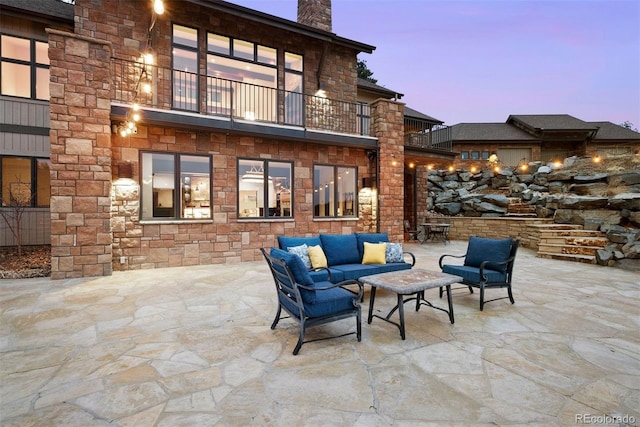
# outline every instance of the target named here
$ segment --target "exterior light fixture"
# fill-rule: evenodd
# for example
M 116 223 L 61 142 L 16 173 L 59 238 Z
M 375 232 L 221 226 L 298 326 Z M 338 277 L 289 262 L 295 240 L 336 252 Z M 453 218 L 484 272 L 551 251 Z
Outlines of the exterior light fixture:
M 475 166 L 471 166 L 470 171 L 472 173 L 476 173 L 477 169 Z
M 595 154 L 592 159 L 593 163 L 597 164 L 601 163 L 602 159 L 598 154 Z
M 448 171 L 450 172 L 453 172 L 455 169 L 453 165 L 451 165 L 448 167 Z
M 153 5 L 154 12 L 159 15 L 163 14 L 165 9 L 164 8 L 163 0 L 154 0 Z

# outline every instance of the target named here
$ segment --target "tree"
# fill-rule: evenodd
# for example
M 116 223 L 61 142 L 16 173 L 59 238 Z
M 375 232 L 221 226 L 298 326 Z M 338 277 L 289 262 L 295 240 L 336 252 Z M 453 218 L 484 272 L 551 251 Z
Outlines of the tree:
M 375 84 L 377 83 L 377 79 L 373 78 L 373 72 L 369 69 L 368 68 L 366 64 L 366 61 L 362 60 L 357 60 L 357 75 L 358 77 L 368 81 Z
M 33 199 L 31 192 L 30 184 L 22 181 L 18 176 L 16 181 L 8 183 L 9 188 L 8 200 L 2 200 L 3 207 L 0 207 L 0 215 L 17 242 L 18 256 L 22 256 L 22 223 L 23 215 L 28 207 L 30 206 Z
M 622 123 L 619 125 L 625 128 L 638 132 L 638 129 L 634 127 L 633 123 L 629 122 L 630 121 L 626 121 Z

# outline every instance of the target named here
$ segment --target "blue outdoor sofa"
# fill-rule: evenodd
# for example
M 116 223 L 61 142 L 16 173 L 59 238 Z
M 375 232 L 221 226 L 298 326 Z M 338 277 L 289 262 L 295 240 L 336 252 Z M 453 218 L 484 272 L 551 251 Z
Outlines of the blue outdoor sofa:
M 343 235 L 321 234 L 311 237 L 301 237 L 279 236 L 278 240 L 279 248 L 286 251 L 304 245 L 308 247 L 320 245 L 327 259 L 327 268 L 316 269 L 310 268 L 309 274 L 314 282 L 330 281 L 336 283 L 346 280 L 356 280 L 363 276 L 387 272 L 411 269 L 415 264 L 415 256 L 409 252 L 400 251 L 400 253 L 390 254 L 394 246 L 396 250 L 401 246 L 393 245 L 387 245 L 387 258 L 392 261 L 381 264 L 363 264 L 364 248 L 364 243 L 389 243 L 388 233 L 352 233 Z

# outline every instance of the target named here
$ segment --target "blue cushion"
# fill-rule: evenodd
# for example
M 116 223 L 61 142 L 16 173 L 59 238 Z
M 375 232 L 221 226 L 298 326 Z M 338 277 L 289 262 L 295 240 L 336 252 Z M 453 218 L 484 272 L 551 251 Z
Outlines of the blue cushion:
M 304 303 L 305 312 L 307 316 L 314 317 L 319 317 L 338 313 L 355 309 L 357 295 L 354 294 L 344 289 L 338 287 L 332 289 L 324 290 L 315 292 L 317 295 L 315 303 Z M 284 305 L 297 316 L 300 316 L 297 306 L 291 301 L 285 298 L 281 298 L 281 303 Z M 319 282 L 316 286 L 329 286 L 332 282 Z
M 358 249 L 357 242 L 355 234 L 336 235 L 320 234 L 320 238 L 325 255 L 329 266 L 340 265 L 345 264 L 360 263 L 362 258 L 359 254 Z
M 400 263 L 388 263 L 379 266 L 380 272 L 381 273 L 387 272 L 404 270 L 411 269 L 411 266 L 412 267 L 410 263 L 402 262 L 398 262 Z
M 332 268 L 339 271 L 343 273 L 342 274 L 343 280 L 356 279 L 360 278 L 362 276 L 375 274 L 383 272 L 380 268 L 384 264 L 345 264 L 343 265 L 335 266 Z
M 328 281 L 329 279 L 329 271 L 326 269 L 322 269 L 318 270 L 310 270 L 308 273 L 314 282 Z
M 307 246 L 315 246 L 319 245 L 322 246 L 319 236 L 309 237 L 296 237 L 282 236 L 278 236 L 278 242 L 280 249 L 287 250 L 291 247 L 300 246 L 307 243 Z
M 284 260 L 291 272 L 295 281 L 301 285 L 314 287 L 314 282 L 308 272 L 302 261 L 298 256 L 283 250 L 272 247 L 270 253 L 271 256 L 278 259 Z M 316 294 L 315 290 L 300 289 L 300 293 L 304 303 L 313 303 L 316 298 Z
M 344 280 L 345 280 L 343 272 L 339 270 L 334 267 L 330 267 L 329 270 L 330 270 L 331 278 L 331 282 L 336 283 L 340 282 Z
M 358 247 L 358 252 L 361 261 L 364 254 L 364 242 L 375 243 L 388 242 L 388 233 L 355 233 Z
M 464 265 L 475 267 L 479 267 L 482 262 L 486 261 L 501 262 L 506 261 L 509 257 L 512 239 L 508 238 L 504 239 L 498 239 L 484 238 L 472 236 L 469 241 Z M 502 272 L 506 272 L 506 264 L 504 265 L 492 265 L 491 268 Z
M 481 278 L 478 267 L 454 265 L 443 265 L 442 272 L 459 276 L 468 281 L 474 283 L 480 283 Z M 482 270 L 488 278 L 485 283 L 504 283 L 506 280 L 506 273 L 487 269 Z

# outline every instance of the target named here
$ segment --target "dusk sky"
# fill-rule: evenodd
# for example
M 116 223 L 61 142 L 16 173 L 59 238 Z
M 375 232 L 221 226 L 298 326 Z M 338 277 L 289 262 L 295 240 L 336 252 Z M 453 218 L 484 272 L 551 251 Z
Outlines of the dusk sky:
M 517 0 L 473 1 L 443 0 L 332 0 L 333 32 L 343 37 L 376 46 L 373 54 L 360 54 L 380 85 L 404 94 L 402 101 L 412 108 L 452 125 L 463 122 L 505 122 L 509 114 L 569 114 L 585 121 L 610 121 L 617 124 L 628 121 L 640 129 L 640 0 L 564 0 L 542 1 Z M 236 4 L 295 21 L 297 17 L 297 0 L 230 0 Z

